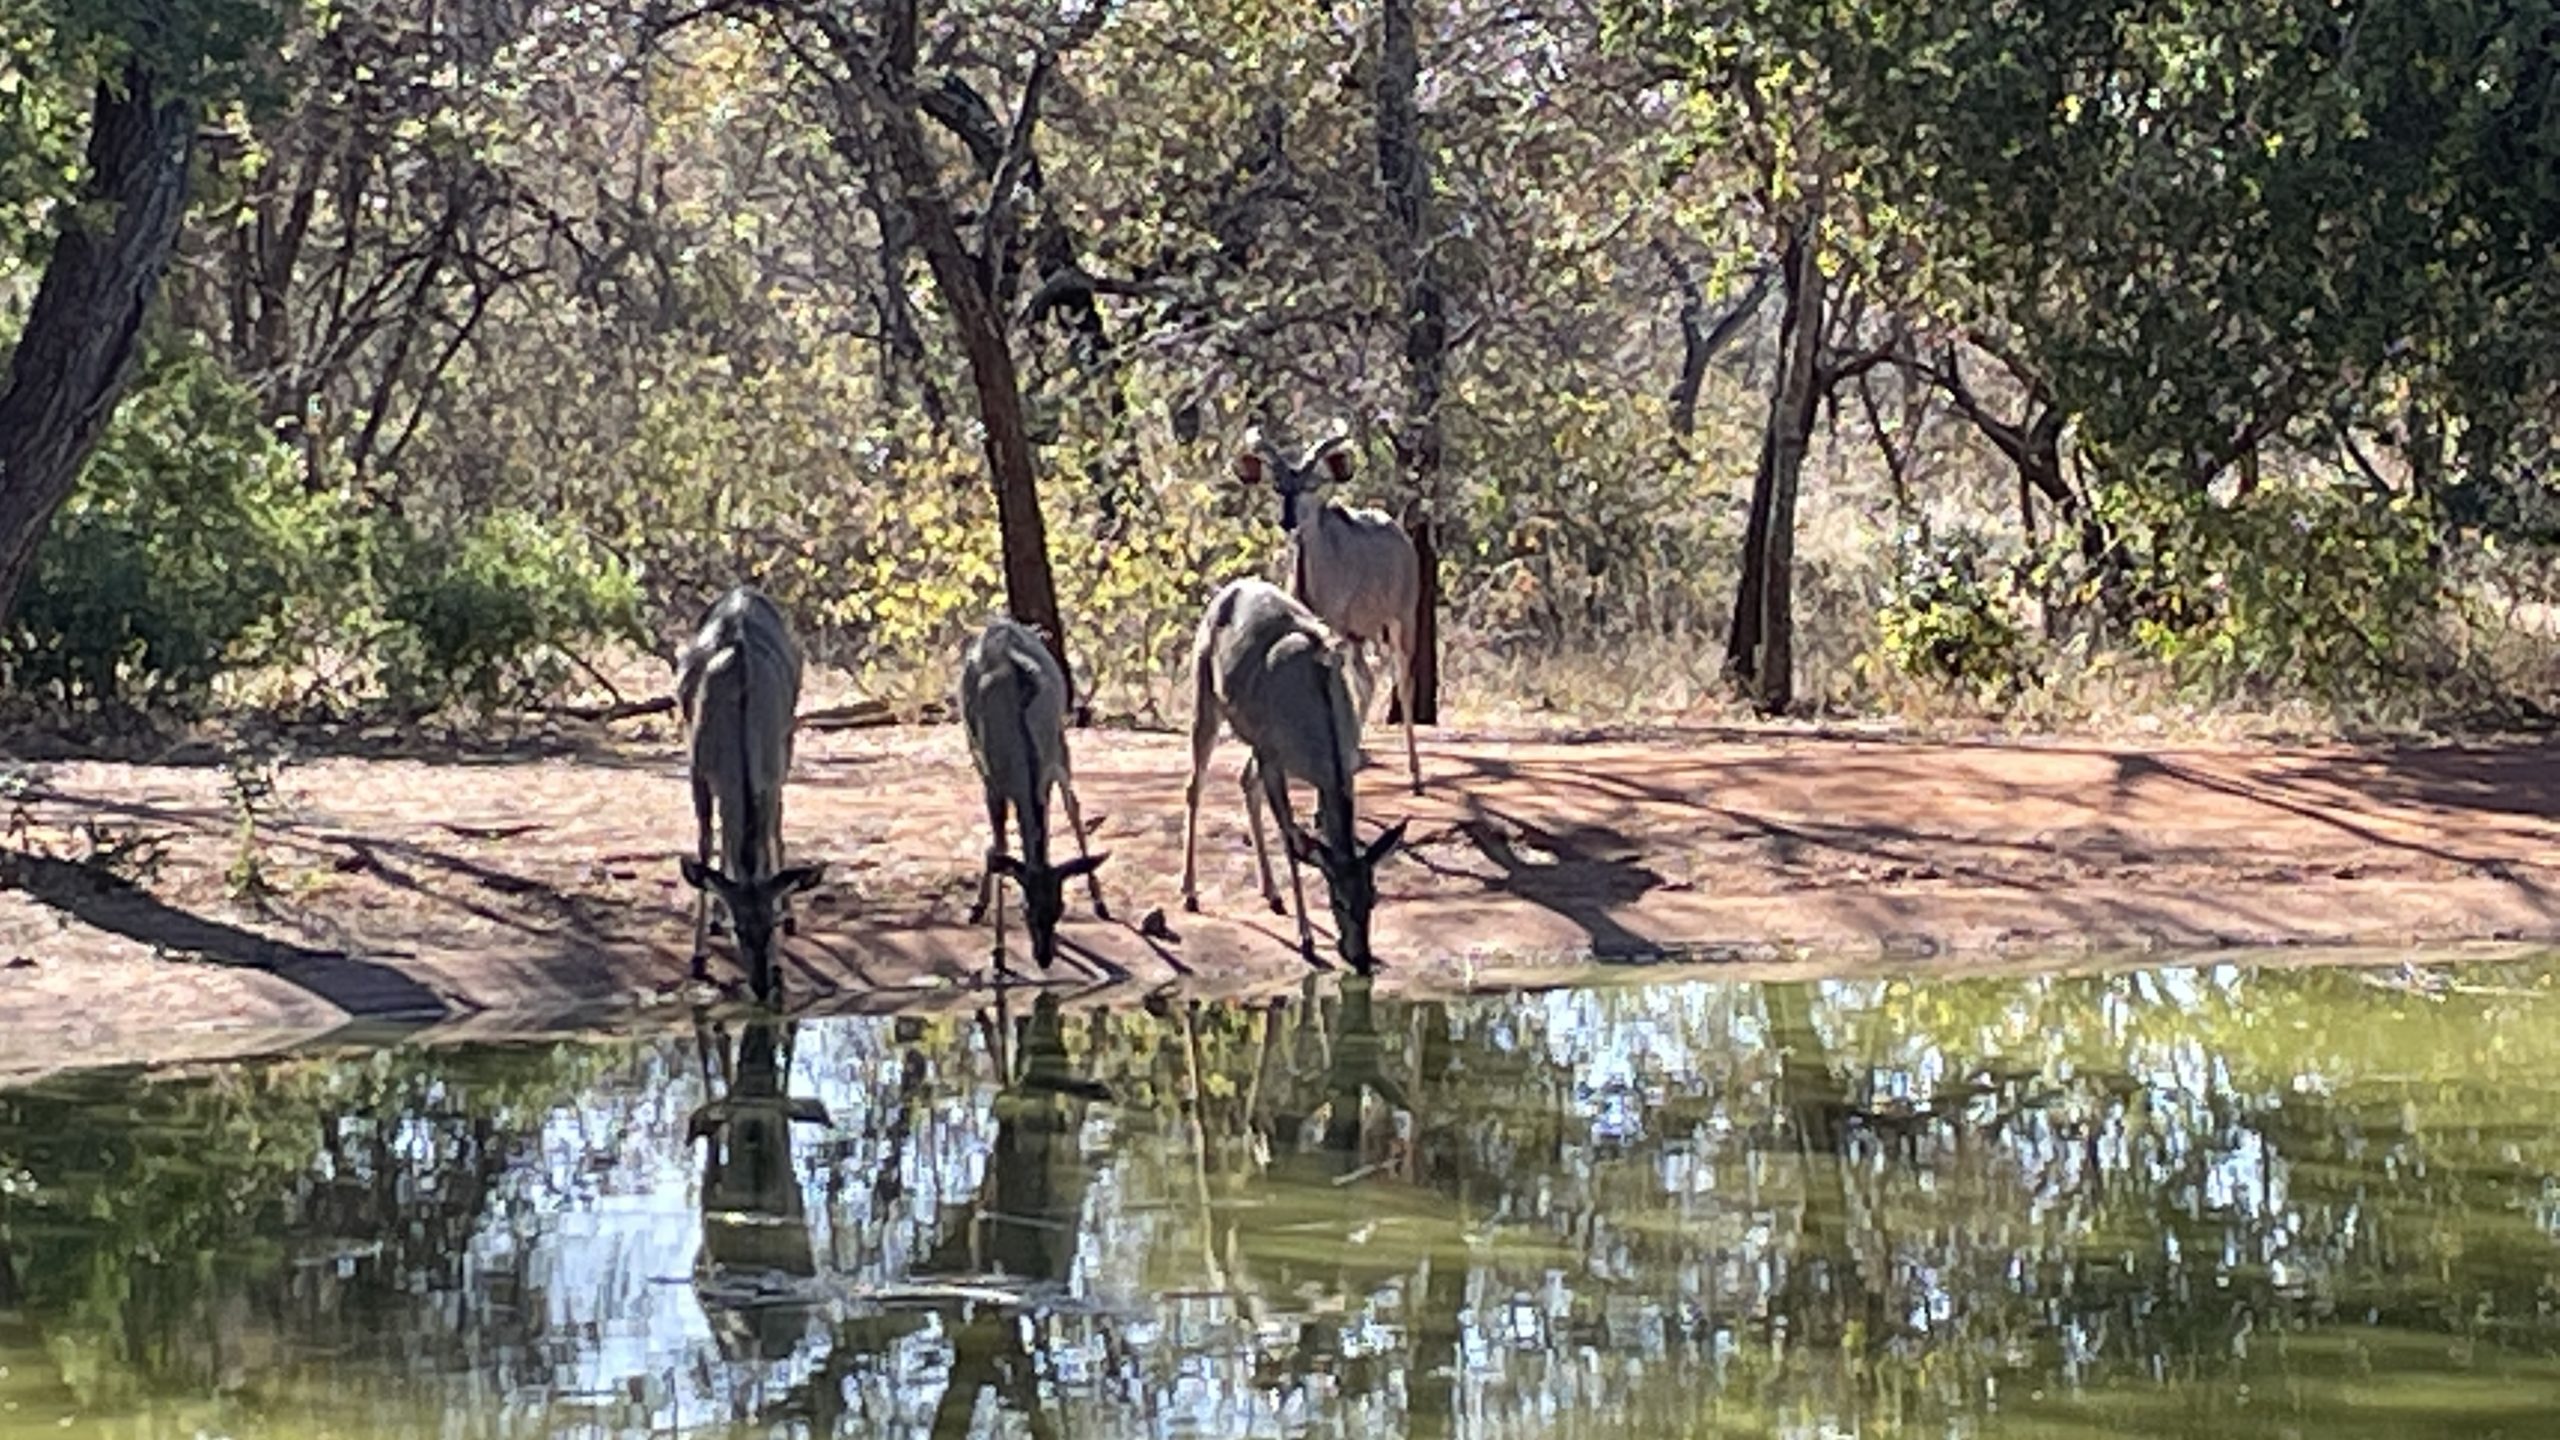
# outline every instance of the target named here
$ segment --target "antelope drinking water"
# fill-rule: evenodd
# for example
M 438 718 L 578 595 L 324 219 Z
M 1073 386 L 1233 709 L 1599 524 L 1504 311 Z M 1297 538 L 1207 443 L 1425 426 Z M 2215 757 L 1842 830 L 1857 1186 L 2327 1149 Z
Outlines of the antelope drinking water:
M 802 659 L 788 624 L 770 598 L 742 584 L 714 602 L 678 662 L 677 693 L 686 736 L 697 833 L 696 855 L 680 861 L 680 872 L 697 893 L 692 964 L 695 979 L 707 979 L 707 932 L 710 898 L 716 893 L 726 911 L 752 991 L 761 1002 L 779 995 L 782 981 L 775 957 L 775 934 L 786 896 L 818 883 L 824 865 L 783 868 L 782 792 L 792 756 Z M 719 834 L 715 864 L 714 820 Z

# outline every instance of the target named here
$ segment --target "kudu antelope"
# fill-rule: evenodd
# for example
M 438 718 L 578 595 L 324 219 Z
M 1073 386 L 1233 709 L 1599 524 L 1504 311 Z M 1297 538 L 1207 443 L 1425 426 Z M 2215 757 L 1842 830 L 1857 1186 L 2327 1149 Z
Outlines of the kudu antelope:
M 1251 486 L 1269 482 L 1280 496 L 1282 526 L 1291 536 L 1291 593 L 1351 646 L 1361 680 L 1361 704 L 1364 711 L 1375 688 L 1364 651 L 1372 642 L 1384 648 L 1402 720 L 1412 793 L 1423 791 L 1413 728 L 1411 681 L 1420 591 L 1420 562 L 1412 541 L 1395 519 L 1382 510 L 1349 507 L 1316 494 L 1326 484 L 1347 481 L 1352 467 L 1346 436 L 1338 434 L 1324 440 L 1293 462 L 1256 434 L 1235 461 L 1238 477 Z
M 1269 865 L 1261 812 L 1267 800 L 1286 845 L 1302 954 L 1312 963 L 1315 951 L 1299 867 L 1302 860 L 1317 866 L 1327 883 L 1340 953 L 1356 970 L 1366 974 L 1373 964 L 1368 927 L 1376 899 L 1374 869 L 1403 840 L 1404 821 L 1363 847 L 1354 834 L 1354 776 L 1359 764 L 1359 717 L 1342 674 L 1346 652 L 1309 610 L 1269 583 L 1249 578 L 1232 581 L 1215 596 L 1198 633 L 1193 656 L 1195 703 L 1184 843 L 1183 892 L 1185 908 L 1197 912 L 1196 839 L 1202 785 L 1221 719 L 1249 746 L 1241 785 L 1264 896 L 1275 913 L 1287 913 Z M 1287 789 L 1293 777 L 1316 790 L 1316 833 L 1311 836 L 1296 823 Z
M 678 660 L 677 695 L 685 729 L 697 833 L 696 854 L 679 862 L 682 877 L 697 890 L 692 975 L 706 979 L 709 902 L 716 893 L 726 912 L 752 992 L 766 1002 L 780 994 L 781 978 L 775 955 L 775 932 L 787 897 L 818 882 L 824 866 L 783 867 L 782 792 L 792 756 L 802 659 L 789 626 L 771 599 L 742 584 L 715 601 Z
M 1043 972 L 1052 964 L 1066 881 L 1085 877 L 1097 918 L 1109 918 L 1095 871 L 1108 854 L 1089 854 L 1080 810 L 1072 784 L 1064 723 L 1069 700 L 1065 676 L 1037 632 L 1012 620 L 998 617 L 968 645 L 964 658 L 958 707 L 985 795 L 992 837 L 970 923 L 985 921 L 991 902 L 999 901 L 1000 876 L 1012 878 L 1020 889 L 1033 958 Z M 1055 787 L 1079 851 L 1076 858 L 1054 868 L 1049 861 L 1048 794 Z M 1004 923 L 1001 903 L 995 905 L 994 963 L 999 976 L 1005 972 Z M 1022 840 L 1019 859 L 1006 850 L 1006 820 L 1010 809 Z

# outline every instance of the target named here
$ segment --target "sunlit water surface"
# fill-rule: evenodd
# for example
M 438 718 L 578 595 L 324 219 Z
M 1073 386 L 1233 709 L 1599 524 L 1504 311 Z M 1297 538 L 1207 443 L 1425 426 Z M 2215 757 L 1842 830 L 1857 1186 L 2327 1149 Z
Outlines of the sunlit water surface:
M 0 1094 L 0 1436 L 657 1435 L 1211 1436 L 2511 1437 L 2560 1435 L 2560 1022 L 2535 966 L 2453 969 L 2435 994 L 2334 971 L 2176 970 L 1990 982 L 1663 983 L 1412 1004 L 1339 983 L 1250 1007 L 1014 996 L 1002 1014 L 727 1023 L 567 1044 L 408 1048 L 161 1077 L 93 1074 Z

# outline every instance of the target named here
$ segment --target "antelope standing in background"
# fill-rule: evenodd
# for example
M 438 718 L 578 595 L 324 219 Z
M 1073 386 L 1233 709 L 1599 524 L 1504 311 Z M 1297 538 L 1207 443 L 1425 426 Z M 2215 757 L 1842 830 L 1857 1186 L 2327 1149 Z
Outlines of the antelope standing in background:
M 1420 592 L 1420 561 L 1411 539 L 1390 515 L 1381 510 L 1349 507 L 1315 494 L 1323 485 L 1347 481 L 1352 466 L 1347 436 L 1337 434 L 1320 442 L 1293 463 L 1256 434 L 1236 460 L 1236 473 L 1247 485 L 1272 484 L 1281 498 L 1281 523 L 1293 541 L 1291 588 L 1295 598 L 1354 647 L 1364 709 L 1375 688 L 1363 650 L 1372 642 L 1384 646 L 1392 673 L 1394 698 L 1401 711 L 1412 793 L 1422 793 L 1413 722 L 1411 680 Z
M 1194 647 L 1195 707 L 1184 841 L 1183 894 L 1186 909 L 1197 912 L 1196 839 L 1202 783 L 1222 718 L 1250 748 L 1241 783 L 1264 897 L 1275 913 L 1287 913 L 1269 865 L 1260 811 L 1267 800 L 1286 844 L 1302 954 L 1312 963 L 1316 953 L 1299 868 L 1301 859 L 1318 867 L 1327 882 L 1340 953 L 1361 974 L 1373 967 L 1368 925 L 1376 902 L 1375 867 L 1401 843 L 1406 822 L 1400 822 L 1364 848 L 1354 834 L 1354 775 L 1359 767 L 1359 715 L 1342 674 L 1346 653 L 1308 609 L 1265 581 L 1248 578 L 1231 582 L 1212 599 Z M 1312 837 L 1296 823 L 1287 789 L 1293 777 L 1316 789 L 1316 832 Z
M 775 932 L 787 896 L 817 883 L 824 865 L 783 868 L 782 793 L 792 756 L 802 658 L 787 622 L 773 602 L 752 587 L 740 585 L 714 603 L 678 660 L 677 694 L 687 740 L 692 797 L 697 825 L 696 855 L 680 860 L 680 872 L 697 893 L 692 962 L 694 979 L 707 979 L 707 933 L 710 898 L 716 893 L 729 917 L 742 963 L 757 999 L 768 1001 L 780 994 L 780 973 L 775 960 Z M 719 841 L 714 863 L 714 817 Z
M 1107 856 L 1088 853 L 1080 809 L 1072 785 L 1064 725 L 1069 698 L 1064 675 L 1038 633 L 1008 618 L 997 618 L 969 644 L 964 659 L 958 706 L 985 793 L 992 834 L 971 923 L 983 922 L 1000 886 L 999 876 L 1010 876 L 1020 887 L 1034 961 L 1045 972 L 1053 961 L 1065 881 L 1084 876 L 1097 918 L 1109 918 L 1095 871 Z M 1047 796 L 1056 787 L 1077 846 L 1078 857 L 1054 868 L 1049 864 Z M 995 909 L 994 961 L 998 975 L 1004 974 L 1004 921 L 1000 902 Z M 1020 859 L 1006 851 L 1006 815 L 1010 808 L 1022 838 Z

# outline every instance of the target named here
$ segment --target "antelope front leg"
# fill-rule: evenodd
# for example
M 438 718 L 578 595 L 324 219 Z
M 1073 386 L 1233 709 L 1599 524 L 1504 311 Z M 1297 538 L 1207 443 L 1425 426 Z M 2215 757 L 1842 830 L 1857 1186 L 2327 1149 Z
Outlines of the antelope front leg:
M 1195 711 L 1192 738 L 1192 766 L 1186 789 L 1186 809 L 1183 852 L 1182 897 L 1186 912 L 1196 913 L 1200 910 L 1196 887 L 1196 835 L 1202 788 L 1208 761 L 1215 742 L 1219 718 L 1214 706 L 1205 662 L 1195 661 Z
M 1003 850 L 1006 820 L 1006 804 L 1000 794 L 990 788 L 986 797 L 991 834 L 991 841 L 985 857 L 978 893 L 967 923 L 974 925 L 985 922 L 988 909 L 997 887 L 997 861 Z
M 1412 687 L 1412 636 L 1410 630 L 1400 628 L 1389 630 L 1387 641 L 1394 670 L 1393 707 L 1400 713 L 1407 750 L 1411 793 L 1417 796 L 1423 794 L 1414 729 L 1415 720 Z
M 1354 710 L 1365 729 L 1376 696 L 1376 676 L 1369 659 L 1371 645 L 1365 641 L 1349 642 L 1349 662 L 1356 688 Z
M 778 874 L 785 866 L 782 818 L 783 793 L 778 787 L 759 808 L 765 827 L 763 839 L 764 853 L 767 857 L 765 875 Z M 785 894 L 776 899 L 777 929 L 781 935 L 792 936 L 797 934 L 796 918 L 797 896 Z
M 1290 809 L 1285 773 L 1274 770 L 1266 773 L 1265 780 L 1269 800 L 1286 855 L 1297 917 L 1302 957 L 1315 964 L 1317 957 L 1311 924 L 1308 913 L 1299 854 L 1303 842 Z
M 996 982 L 1001 985 L 1008 975 L 1005 941 L 1005 919 L 1001 893 L 1001 879 L 995 867 L 996 858 L 1001 852 L 1000 848 L 990 850 L 984 893 L 992 898 L 993 938 L 991 961 Z

